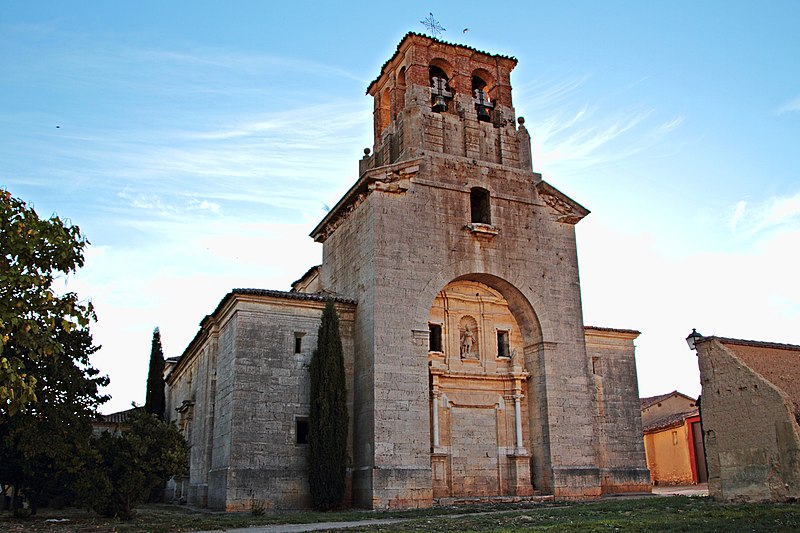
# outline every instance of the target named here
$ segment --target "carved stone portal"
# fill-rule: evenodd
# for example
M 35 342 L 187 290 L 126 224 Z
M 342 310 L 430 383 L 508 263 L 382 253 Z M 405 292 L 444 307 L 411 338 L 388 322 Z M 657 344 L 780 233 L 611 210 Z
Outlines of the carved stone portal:
M 523 496 L 533 492 L 530 475 L 530 456 L 527 451 L 531 444 L 529 421 L 528 373 L 525 369 L 522 330 L 501 293 L 480 281 L 458 280 L 450 283 L 437 295 L 428 317 L 429 325 L 441 325 L 441 340 L 430 345 L 439 349 L 429 349 L 431 429 L 431 462 L 434 498 L 487 497 L 504 495 Z

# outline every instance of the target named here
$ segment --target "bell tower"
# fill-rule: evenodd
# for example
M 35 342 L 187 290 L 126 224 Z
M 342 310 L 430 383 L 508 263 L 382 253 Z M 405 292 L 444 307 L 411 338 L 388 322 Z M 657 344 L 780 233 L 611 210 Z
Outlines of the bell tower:
M 323 290 L 357 301 L 353 334 L 353 502 L 371 508 L 428 507 L 438 498 L 546 494 L 570 498 L 595 497 L 606 491 L 639 490 L 649 486 L 640 431 L 622 443 L 621 433 L 604 430 L 593 367 L 600 368 L 605 353 L 589 359 L 583 322 L 574 225 L 590 212 L 533 173 L 529 135 L 522 119 L 515 117 L 510 76 L 517 62 L 513 57 L 492 54 L 408 32 L 367 90 L 374 102 L 374 143 L 360 161 L 358 180 L 310 234 L 324 248 L 319 278 Z M 632 369 L 619 384 L 604 374 L 603 405 L 626 408 L 623 426 L 637 427 L 629 418 L 639 413 L 631 344 L 614 369 Z
M 374 154 L 362 162 L 362 169 L 389 164 L 415 157 L 424 152 L 448 154 L 523 169 L 531 170 L 530 139 L 524 126 L 516 130 L 509 75 L 518 62 L 514 57 L 487 54 L 465 46 L 456 46 L 410 32 L 400 44 L 392 58 L 383 65 L 380 75 L 368 86 L 367 93 L 374 98 Z

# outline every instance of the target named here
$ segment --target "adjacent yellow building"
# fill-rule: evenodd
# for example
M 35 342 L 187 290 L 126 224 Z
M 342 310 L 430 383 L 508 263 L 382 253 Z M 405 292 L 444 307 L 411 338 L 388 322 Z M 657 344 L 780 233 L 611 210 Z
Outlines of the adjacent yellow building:
M 696 400 L 677 391 L 666 394 L 641 399 L 641 403 L 646 459 L 653 484 L 660 485 L 687 485 L 707 482 L 707 477 L 703 447 L 699 411 Z

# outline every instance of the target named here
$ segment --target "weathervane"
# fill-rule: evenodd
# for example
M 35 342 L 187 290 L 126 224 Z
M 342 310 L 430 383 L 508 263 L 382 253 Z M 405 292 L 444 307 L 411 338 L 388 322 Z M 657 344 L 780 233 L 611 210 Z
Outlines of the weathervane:
M 438 38 L 442 33 L 446 31 L 434 17 L 432 12 L 423 20 L 419 22 L 424 25 L 428 31 L 433 37 Z

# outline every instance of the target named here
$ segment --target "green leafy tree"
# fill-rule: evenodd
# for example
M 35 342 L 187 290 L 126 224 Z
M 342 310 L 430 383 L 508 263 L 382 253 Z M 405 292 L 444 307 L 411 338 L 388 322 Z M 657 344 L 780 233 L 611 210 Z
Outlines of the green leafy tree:
M 57 335 L 58 330 L 69 331 L 80 326 L 86 326 L 94 316 L 91 304 L 82 304 L 74 293 L 58 294 L 52 288 L 57 276 L 69 274 L 84 264 L 83 250 L 88 243 L 77 226 L 70 225 L 54 215 L 48 220 L 40 219 L 34 210 L 4 189 L 0 190 L 0 413 L 13 415 L 29 403 L 36 400 L 36 383 L 38 378 L 33 363 L 42 359 L 54 358 L 65 350 Z
M 136 506 L 147 500 L 154 488 L 163 486 L 171 476 L 184 474 L 188 468 L 188 448 L 183 437 L 174 425 L 163 421 L 153 414 L 140 411 L 133 413 L 127 425 L 119 435 L 105 432 L 92 442 L 97 453 L 95 462 L 87 468 L 87 480 L 91 480 L 92 484 L 82 502 L 106 516 L 117 516 L 125 520 L 132 518 Z
M 108 379 L 90 365 L 89 357 L 97 351 L 87 328 L 68 330 L 58 329 L 56 340 L 65 348 L 51 357 L 29 360 L 26 353 L 14 353 L 38 378 L 35 384 L 35 391 L 38 401 L 11 417 L 8 413 L 0 414 L 0 485 L 11 485 L 29 502 L 34 513 L 41 503 L 52 502 L 70 503 L 74 500 L 76 485 L 81 478 L 90 455 L 90 439 L 97 408 L 109 398 L 99 392 L 99 388 L 108 384 Z
M 329 300 L 326 304 L 319 329 L 317 347 L 312 356 L 310 371 L 311 376 L 309 428 L 309 480 L 312 503 L 314 507 L 320 510 L 329 510 L 338 507 L 341 503 L 344 495 L 347 460 L 347 437 L 348 419 L 343 354 L 338 317 L 333 301 Z
M 149 367 L 147 382 L 146 397 L 144 408 L 146 412 L 151 413 L 163 420 L 165 408 L 165 386 L 163 374 L 165 365 L 159 328 L 155 328 L 153 334 Z

